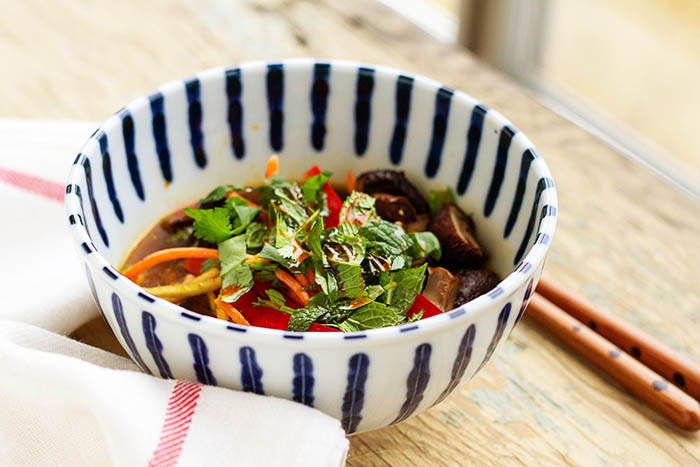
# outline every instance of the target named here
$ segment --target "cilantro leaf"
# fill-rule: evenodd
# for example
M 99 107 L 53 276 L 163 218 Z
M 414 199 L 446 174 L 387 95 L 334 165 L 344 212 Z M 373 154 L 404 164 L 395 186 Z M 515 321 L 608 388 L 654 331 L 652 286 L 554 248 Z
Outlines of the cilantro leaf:
M 243 232 L 247 227 L 260 212 L 260 210 L 256 208 L 246 205 L 236 205 L 233 207 L 233 211 L 235 214 L 235 218 L 234 225 L 236 226 L 233 230 L 233 236 Z
M 301 188 L 304 199 L 309 203 L 316 202 L 318 193 L 320 189 L 324 186 L 330 176 L 330 172 L 324 172 L 310 177 L 302 184 Z
M 218 186 L 213 190 L 205 197 L 199 200 L 198 204 L 203 205 L 201 204 L 217 202 L 225 198 L 227 193 L 235 189 L 232 185 L 226 184 Z
M 223 296 L 222 300 L 228 302 L 234 302 L 251 288 L 253 283 L 253 276 L 250 268 L 246 260 L 246 235 L 239 235 L 222 242 L 218 245 L 219 259 L 221 266 L 221 286 L 222 290 L 227 288 L 233 286 L 235 290 L 233 294 Z
M 231 237 L 233 233 L 227 208 L 217 207 L 213 209 L 195 209 L 185 208 L 184 213 L 195 220 L 193 225 L 195 237 L 213 243 L 219 243 Z
M 265 236 L 267 232 L 267 229 L 265 225 L 259 222 L 252 222 L 246 227 L 247 247 L 249 249 L 254 249 L 261 248 L 263 245 Z

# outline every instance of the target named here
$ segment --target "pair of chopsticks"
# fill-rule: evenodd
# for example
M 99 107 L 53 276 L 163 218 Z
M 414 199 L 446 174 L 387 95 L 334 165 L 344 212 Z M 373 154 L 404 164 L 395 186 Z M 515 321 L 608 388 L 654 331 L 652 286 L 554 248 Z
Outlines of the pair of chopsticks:
M 687 430 L 700 430 L 700 404 L 693 397 L 700 400 L 700 366 L 639 329 L 608 312 L 598 309 L 582 297 L 543 277 L 540 281 L 527 309 L 527 314 L 573 349 L 610 376 L 636 396 L 680 427 Z

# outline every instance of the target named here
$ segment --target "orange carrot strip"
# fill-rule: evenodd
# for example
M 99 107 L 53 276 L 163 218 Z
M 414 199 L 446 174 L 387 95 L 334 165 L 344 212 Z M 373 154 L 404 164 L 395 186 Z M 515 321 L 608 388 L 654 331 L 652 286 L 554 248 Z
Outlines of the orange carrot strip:
M 353 173 L 351 169 L 346 172 L 346 181 L 347 189 L 348 193 L 352 193 L 356 188 L 356 181 Z
M 219 297 L 215 301 L 217 307 L 226 313 L 231 319 L 235 323 L 248 326 L 250 325 L 243 315 L 231 304 L 223 301 Z
M 311 267 L 307 267 L 306 272 L 306 277 L 309 284 L 314 284 L 315 282 L 315 272 Z
M 299 304 L 304 305 L 309 301 L 310 297 L 308 293 L 303 289 L 302 285 L 289 274 L 281 269 L 277 269 L 275 272 L 275 276 L 293 292 L 293 295 L 296 295 L 297 300 Z
M 124 276 L 133 281 L 144 271 L 163 262 L 179 259 L 190 258 L 218 258 L 218 251 L 215 249 L 196 247 L 182 247 L 180 248 L 173 248 L 160 250 L 150 254 L 133 265 L 129 269 L 123 273 Z
M 266 164 L 265 177 L 268 178 L 273 176 L 278 173 L 279 169 L 279 157 L 274 153 L 268 160 Z
M 294 274 L 295 279 L 304 287 L 308 286 L 310 284 L 309 283 L 305 275 L 300 273 L 296 274 Z

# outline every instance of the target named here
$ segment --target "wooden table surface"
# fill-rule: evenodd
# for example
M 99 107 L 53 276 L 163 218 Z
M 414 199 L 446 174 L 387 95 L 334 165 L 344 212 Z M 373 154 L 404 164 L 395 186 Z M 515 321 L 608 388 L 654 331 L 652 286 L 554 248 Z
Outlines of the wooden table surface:
M 56 0 L 49 2 L 4 0 L 0 2 L 0 55 L 4 64 L 0 79 L 0 116 L 102 120 L 125 103 L 165 81 L 209 67 L 234 64 L 242 60 L 305 56 L 353 59 L 392 66 L 428 76 L 471 94 L 504 114 L 532 140 L 553 171 L 560 200 L 560 221 L 545 272 L 694 359 L 700 361 L 700 206 L 583 131 L 544 108 L 519 87 L 454 46 L 439 43 L 373 0 L 239 1 L 200 0 L 156 1 Z M 441 404 L 399 425 L 352 437 L 348 465 L 572 464 L 601 465 L 690 465 L 700 463 L 700 435 L 683 432 L 645 406 L 526 318 L 492 360 L 476 377 Z M 117 352 L 121 352 L 101 322 L 96 321 L 79 330 L 75 337 Z

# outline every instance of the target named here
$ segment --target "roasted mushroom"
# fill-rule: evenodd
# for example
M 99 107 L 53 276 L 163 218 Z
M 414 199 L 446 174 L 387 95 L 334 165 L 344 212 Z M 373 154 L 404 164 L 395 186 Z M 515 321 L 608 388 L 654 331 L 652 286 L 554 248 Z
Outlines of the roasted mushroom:
M 461 268 L 459 269 L 453 269 L 452 273 L 459 279 L 460 283 L 459 289 L 454 306 L 459 306 L 472 300 L 483 294 L 488 292 L 495 287 L 499 282 L 499 277 L 488 269 L 471 269 Z
M 374 197 L 377 214 L 384 219 L 390 221 L 394 222 L 398 221 L 405 225 L 416 221 L 416 209 L 407 197 L 394 195 L 385 193 L 376 193 L 372 195 Z
M 415 221 L 407 223 L 403 225 L 404 229 L 409 233 L 420 232 L 426 231 L 430 220 L 430 215 L 426 213 L 424 214 L 417 214 Z
M 175 233 L 186 227 L 192 226 L 194 220 L 190 217 L 186 215 L 183 209 L 178 209 L 178 210 L 169 215 L 161 220 L 160 224 L 163 229 L 167 232 L 171 234 Z
M 473 222 L 470 217 L 465 214 L 453 204 L 448 204 L 441 208 L 432 219 L 429 225 L 429 230 L 434 233 L 441 243 L 442 249 L 443 262 L 464 267 L 480 267 L 486 259 L 486 254 L 475 239 L 475 230 Z
M 406 197 L 414 207 L 416 214 L 428 213 L 429 209 L 428 204 L 418 191 L 406 178 L 403 172 L 390 170 L 375 170 L 362 173 L 356 180 L 356 189 L 374 196 L 377 193 L 384 193 L 392 195 Z
M 442 311 L 444 312 L 453 308 L 460 288 L 460 280 L 452 274 L 447 269 L 440 267 L 428 267 L 428 277 L 422 295 L 426 298 Z

